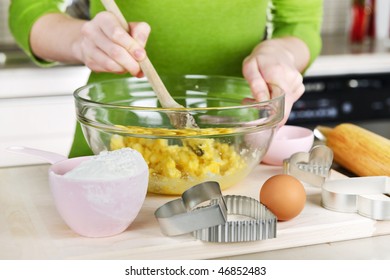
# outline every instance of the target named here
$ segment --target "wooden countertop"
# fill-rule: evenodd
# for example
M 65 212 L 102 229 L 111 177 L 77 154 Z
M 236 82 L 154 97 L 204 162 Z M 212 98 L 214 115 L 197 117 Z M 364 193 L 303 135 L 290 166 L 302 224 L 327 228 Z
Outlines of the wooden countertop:
M 156 208 L 175 197 L 169 196 L 148 195 L 141 211 L 131 226 L 123 233 L 116 236 L 105 238 L 87 238 L 79 236 L 71 231 L 62 220 L 55 208 L 51 195 L 47 177 L 48 165 L 31 166 L 4 168 L 0 169 L 0 259 L 162 259 L 196 259 L 227 258 L 232 256 L 297 247 L 301 246 L 390 234 L 390 221 L 375 221 L 356 214 L 339 213 L 327 210 L 320 206 L 320 189 L 307 186 L 307 203 L 302 213 L 291 221 L 278 223 L 277 232 L 277 238 L 255 242 L 222 244 L 205 243 L 195 239 L 189 234 L 176 237 L 167 237 L 162 234 L 154 215 Z M 239 184 L 225 191 L 224 194 L 239 194 L 258 198 L 259 188 L 267 178 L 282 171 L 280 167 L 275 167 L 259 165 L 248 177 Z M 344 177 L 336 172 L 332 172 L 331 179 Z

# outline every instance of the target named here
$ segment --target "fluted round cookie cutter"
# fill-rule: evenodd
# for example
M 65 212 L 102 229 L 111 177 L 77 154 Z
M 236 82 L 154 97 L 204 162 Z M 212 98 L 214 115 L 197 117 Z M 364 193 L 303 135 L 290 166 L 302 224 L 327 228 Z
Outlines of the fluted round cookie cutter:
M 276 237 L 277 227 L 277 218 L 272 212 L 257 200 L 246 196 L 230 195 L 224 196 L 227 207 L 228 221 L 224 224 L 198 230 L 193 232 L 193 236 L 200 240 L 210 242 L 237 242 L 256 241 L 274 238 Z M 229 221 L 229 216 L 234 216 L 244 216 L 245 220 L 233 220 Z
M 200 240 L 210 242 L 231 242 L 254 241 L 267 239 L 276 237 L 276 229 L 277 219 L 275 215 L 256 199 L 244 196 L 240 196 L 232 195 L 222 196 L 219 184 L 216 182 L 210 181 L 196 185 L 184 192 L 181 198 L 173 200 L 159 207 L 155 212 L 155 216 L 159 223 L 162 232 L 166 235 L 173 236 L 192 232 L 193 236 Z M 204 205 L 205 201 L 209 204 Z

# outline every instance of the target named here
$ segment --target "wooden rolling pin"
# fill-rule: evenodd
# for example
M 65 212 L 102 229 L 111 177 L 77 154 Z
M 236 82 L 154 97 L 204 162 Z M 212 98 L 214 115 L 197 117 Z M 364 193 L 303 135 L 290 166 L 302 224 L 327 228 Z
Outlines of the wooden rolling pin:
M 326 145 L 332 149 L 334 154 L 334 160 L 343 167 L 354 173 L 358 176 L 390 176 L 390 140 L 377 134 L 353 124 L 344 123 L 332 128 L 321 126 L 316 128 L 325 138 Z

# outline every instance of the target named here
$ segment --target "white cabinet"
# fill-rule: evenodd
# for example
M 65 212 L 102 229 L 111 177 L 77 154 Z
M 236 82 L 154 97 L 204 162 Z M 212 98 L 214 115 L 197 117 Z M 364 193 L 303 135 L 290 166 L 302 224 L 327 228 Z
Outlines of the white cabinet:
M 317 76 L 355 74 L 385 73 L 390 73 L 390 52 L 384 53 L 363 54 L 329 55 L 322 55 L 317 58 L 306 72 L 304 76 Z
M 0 167 L 41 163 L 46 162 L 39 158 L 11 153 L 5 149 L 12 145 L 20 145 L 43 149 L 67 155 L 72 142 L 75 125 L 75 110 L 73 96 L 73 91 L 86 83 L 90 71 L 83 67 L 61 67 L 46 69 L 29 68 L 13 69 L 0 69 Z

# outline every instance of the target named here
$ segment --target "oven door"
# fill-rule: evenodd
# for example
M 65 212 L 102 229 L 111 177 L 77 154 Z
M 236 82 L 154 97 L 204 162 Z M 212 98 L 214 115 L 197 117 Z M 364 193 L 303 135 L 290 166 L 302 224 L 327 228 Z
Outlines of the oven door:
M 332 126 L 344 122 L 351 122 L 362 126 L 374 132 L 390 138 L 390 73 L 370 73 L 368 74 L 352 74 L 304 77 L 304 82 L 306 90 L 304 95 L 294 105 L 291 113 L 287 124 L 311 127 L 318 125 L 328 125 Z

